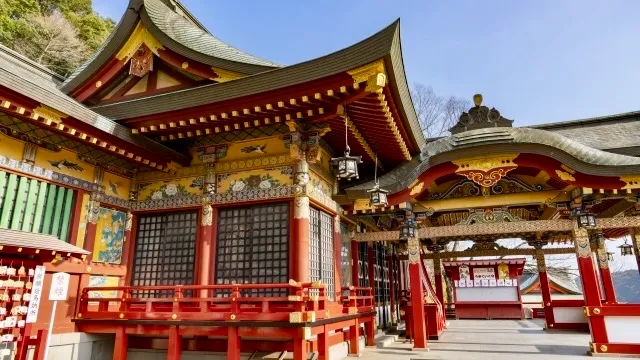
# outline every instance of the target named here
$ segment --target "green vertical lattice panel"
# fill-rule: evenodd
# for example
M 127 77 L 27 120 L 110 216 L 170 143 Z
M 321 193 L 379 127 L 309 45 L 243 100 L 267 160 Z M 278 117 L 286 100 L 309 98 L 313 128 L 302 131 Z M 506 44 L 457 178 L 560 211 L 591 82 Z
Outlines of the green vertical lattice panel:
M 49 183 L 46 199 L 45 211 L 44 212 L 42 229 L 38 232 L 46 234 L 52 234 L 51 229 L 52 220 L 54 211 L 55 202 L 57 191 L 57 186 L 50 184 Z
M 66 191 L 63 210 L 61 214 L 61 224 L 59 238 L 64 241 L 68 242 L 68 236 L 72 212 L 72 208 L 74 196 L 74 190 L 70 189 L 66 189 Z
M 35 207 L 35 212 L 34 216 L 32 230 L 30 231 L 37 232 L 41 232 L 41 226 L 45 210 L 45 206 L 47 197 L 48 184 L 44 182 L 40 182 L 39 185 L 38 194 Z
M 16 193 L 14 206 L 10 227 L 12 230 L 16 230 L 20 229 L 23 216 L 24 216 L 25 203 L 27 198 L 30 179 L 25 177 L 20 177 L 18 181 L 18 188 Z
M 16 196 L 17 179 L 17 175 L 13 174 L 10 174 L 8 180 L 6 194 L 3 203 L 2 209 L 0 215 L 0 228 L 8 228 L 10 224 L 10 220 L 14 204 L 15 194 Z
M 23 231 L 34 231 L 33 227 L 34 221 L 34 215 L 36 211 L 37 201 L 39 193 L 40 186 L 40 182 L 33 179 L 30 182 L 28 190 L 27 199 L 25 206 L 24 214 L 21 229 Z
M 0 171 L 0 214 L 3 205 L 6 192 L 6 188 L 8 175 L 5 171 Z
M 59 236 L 60 229 L 61 225 L 62 214 L 64 203 L 65 197 L 65 193 L 66 189 L 63 187 L 58 187 L 56 194 L 55 204 L 54 208 L 51 230 L 50 234 L 55 236 Z

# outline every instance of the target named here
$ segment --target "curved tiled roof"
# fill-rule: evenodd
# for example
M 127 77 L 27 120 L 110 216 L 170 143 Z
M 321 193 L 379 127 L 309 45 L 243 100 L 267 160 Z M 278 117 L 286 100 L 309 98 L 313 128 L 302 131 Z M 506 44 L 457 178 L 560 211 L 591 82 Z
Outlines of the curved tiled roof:
M 509 151 L 509 145 L 518 144 L 526 145 L 520 150 L 531 151 L 567 161 L 573 161 L 575 166 L 586 173 L 595 172 L 594 167 L 615 167 L 621 174 L 625 172 L 624 167 L 633 167 L 634 171 L 638 172 L 640 168 L 640 158 L 608 152 L 593 148 L 554 132 L 531 128 L 485 128 L 465 132 L 436 140 L 429 143 L 425 146 L 419 156 L 378 178 L 380 186 L 394 193 L 405 189 L 425 171 L 436 164 L 433 158 L 456 150 L 456 154 L 462 155 L 465 149 L 468 150 L 478 146 L 493 145 L 502 145 L 502 151 Z M 348 188 L 347 191 L 362 191 L 370 189 L 374 184 L 373 180 L 365 183 Z M 518 148 L 511 147 L 511 152 Z M 580 166 L 584 164 L 588 166 Z
M 160 0 L 144 0 L 144 12 L 151 21 L 148 24 L 155 27 L 164 34 L 176 42 L 193 51 L 208 56 L 235 62 L 250 64 L 269 67 L 279 67 L 279 65 L 272 62 L 255 57 L 229 45 L 212 35 L 202 28 L 198 26 L 184 16 L 176 12 L 165 4 Z
M 400 22 L 397 20 L 377 33 L 351 46 L 319 58 L 218 84 L 212 84 L 110 104 L 96 106 L 91 109 L 113 119 L 128 119 L 215 103 L 297 85 L 345 72 L 383 59 L 389 80 L 390 89 L 393 94 L 401 118 L 410 137 L 416 148 L 423 148 L 425 142 L 410 95 L 403 64 L 400 40 Z
M 243 52 L 223 42 L 212 35 L 199 23 L 175 0 L 130 0 L 126 12 L 102 46 L 62 84 L 61 89 L 66 93 L 70 93 L 80 86 L 104 66 L 117 52 L 127 40 L 133 31 L 138 21 L 142 22 L 157 39 L 165 46 L 179 54 L 199 62 L 244 74 L 253 74 L 279 67 L 278 65 Z
M 169 160 L 174 160 L 183 164 L 189 163 L 190 158 L 152 140 L 142 136 L 133 135 L 129 129 L 87 108 L 62 92 L 58 88 L 58 79 L 54 74 L 22 56 L 0 44 L 0 87 L 4 87 L 33 100 L 62 112 L 82 122 L 133 145 L 143 148 L 150 152 L 164 157 Z

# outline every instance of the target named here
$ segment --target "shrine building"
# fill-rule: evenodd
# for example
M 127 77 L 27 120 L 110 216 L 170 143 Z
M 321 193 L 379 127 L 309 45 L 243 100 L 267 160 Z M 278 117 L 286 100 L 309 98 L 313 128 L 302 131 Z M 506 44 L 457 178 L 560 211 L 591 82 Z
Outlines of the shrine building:
M 480 94 L 447 136 L 433 140 L 424 138 L 410 95 L 402 59 L 399 20 L 353 46 L 288 67 L 243 52 L 216 38 L 178 0 L 132 0 L 103 46 L 66 79 L 0 45 L 0 293 L 0 334 L 4 343 L 11 344 L 17 360 L 44 359 L 46 339 L 53 339 L 50 353 L 64 360 L 68 354 L 123 359 L 238 358 L 276 353 L 276 357 L 335 359 L 360 355 L 364 346 L 373 346 L 377 330 L 403 325 L 416 350 L 426 349 L 447 330 L 446 314 L 460 318 L 524 318 L 520 278 L 526 261 L 535 259 L 538 273 L 527 281 L 541 293 L 540 315 L 549 329 L 590 331 L 592 342 L 583 344 L 586 353 L 640 354 L 640 305 L 617 302 L 606 249 L 608 239 L 631 238 L 620 250 L 640 258 L 640 112 L 520 128 L 496 109 L 485 106 Z M 583 296 L 569 301 L 550 297 L 569 288 L 547 276 L 545 258 L 567 253 L 577 258 Z M 59 302 L 53 316 L 47 296 L 54 272 L 70 273 L 68 300 Z M 512 249 L 496 246 L 496 239 L 521 238 L 528 245 Z M 472 248 L 451 250 L 451 243 L 473 240 Z M 493 260 L 468 260 L 480 256 L 494 256 Z M 449 282 L 453 298 L 444 300 Z

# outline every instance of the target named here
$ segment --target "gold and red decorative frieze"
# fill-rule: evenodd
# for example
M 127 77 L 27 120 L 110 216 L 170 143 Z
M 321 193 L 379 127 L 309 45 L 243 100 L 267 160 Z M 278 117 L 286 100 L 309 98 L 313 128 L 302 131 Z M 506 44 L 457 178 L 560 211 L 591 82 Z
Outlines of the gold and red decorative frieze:
M 510 171 L 518 167 L 514 160 L 519 154 L 500 154 L 502 155 L 481 156 L 452 161 L 458 168 L 456 174 L 464 175 L 468 179 L 483 187 L 490 187 L 494 185 Z

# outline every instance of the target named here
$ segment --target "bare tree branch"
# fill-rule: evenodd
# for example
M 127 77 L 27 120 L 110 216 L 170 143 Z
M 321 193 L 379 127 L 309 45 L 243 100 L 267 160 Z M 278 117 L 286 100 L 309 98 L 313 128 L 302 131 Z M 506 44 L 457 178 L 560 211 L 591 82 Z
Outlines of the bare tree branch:
M 467 110 L 472 106 L 469 101 L 453 96 L 446 98 L 437 95 L 431 86 L 428 87 L 419 83 L 415 83 L 411 91 L 411 95 L 416 111 L 417 115 L 425 137 L 430 138 L 438 137 L 446 134 L 449 130 L 457 121 L 462 112 Z

